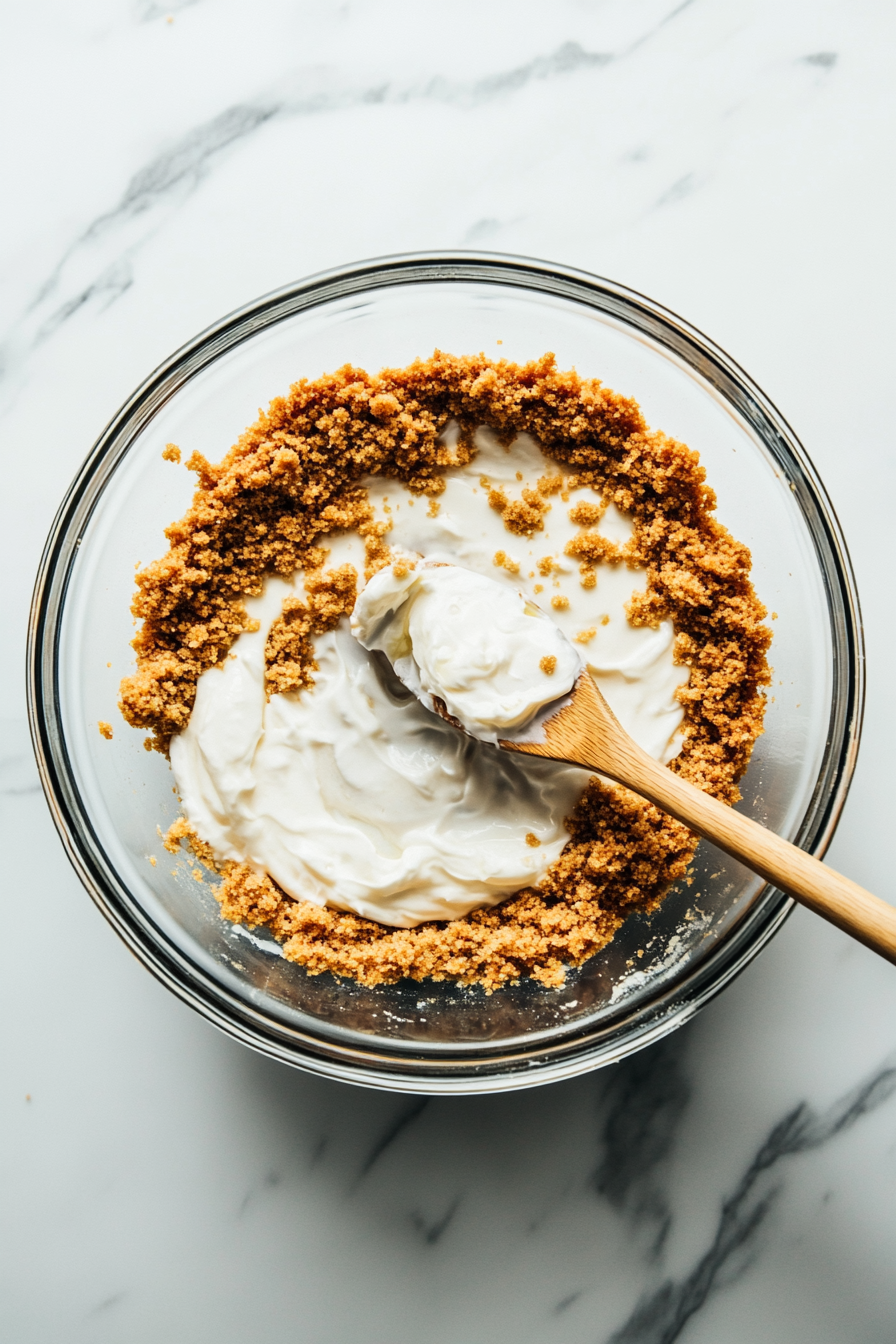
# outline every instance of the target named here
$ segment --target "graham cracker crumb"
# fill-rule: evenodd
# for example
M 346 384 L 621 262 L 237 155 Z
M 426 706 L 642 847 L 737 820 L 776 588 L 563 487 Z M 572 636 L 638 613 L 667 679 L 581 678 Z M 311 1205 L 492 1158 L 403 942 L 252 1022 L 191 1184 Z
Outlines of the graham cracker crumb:
M 527 845 L 534 848 L 540 847 L 541 842 L 537 836 L 532 832 L 527 832 L 525 839 Z
M 589 527 L 594 527 L 600 522 L 606 510 L 606 502 L 581 501 L 568 511 L 569 520 L 580 526 Z
M 676 692 L 685 712 L 683 748 L 669 768 L 730 805 L 762 725 L 770 634 L 750 580 L 750 553 L 713 518 L 715 499 L 695 452 L 647 426 L 636 403 L 573 371 L 559 371 L 550 353 L 525 365 L 436 352 L 431 359 L 372 375 L 349 366 L 315 380 L 302 380 L 270 405 L 217 465 L 194 453 L 186 465 L 197 475 L 197 491 L 185 516 L 167 529 L 168 553 L 136 574 L 137 673 L 122 682 L 120 706 L 127 722 L 150 731 L 160 751 L 189 721 L 199 675 L 225 658 L 239 633 L 251 627 L 242 601 L 261 592 L 266 574 L 306 573 L 306 602 L 285 608 L 268 639 L 267 692 L 305 687 L 314 671 L 309 635 L 352 608 L 355 571 L 322 571 L 327 535 L 353 527 L 365 542 L 365 578 L 390 563 L 387 521 L 376 520 L 359 478 L 379 474 L 427 496 L 434 515 L 446 468 L 473 460 L 475 428 L 486 424 L 507 447 L 519 433 L 530 433 L 561 474 L 513 501 L 483 478 L 482 488 L 510 531 L 529 538 L 539 530 L 559 479 L 561 498 L 584 486 L 632 517 L 632 542 L 618 548 L 593 529 L 597 520 L 581 502 L 573 510 L 583 531 L 566 548 L 585 568 L 581 582 L 593 587 L 595 564 L 623 562 L 645 568 L 648 586 L 628 603 L 628 619 L 637 626 L 673 621 L 676 662 L 689 668 L 690 682 Z M 655 910 L 670 885 L 685 875 L 697 841 L 684 826 L 625 790 L 593 778 L 568 821 L 571 839 L 538 888 L 524 888 L 496 907 L 476 910 L 463 919 L 398 930 L 288 896 L 268 877 L 243 864 L 225 863 L 216 893 L 226 920 L 270 928 L 287 956 L 313 974 L 329 972 L 369 985 L 430 978 L 484 986 L 487 992 L 528 975 L 547 986 L 561 985 L 568 966 L 581 964 L 607 944 L 632 910 Z M 168 832 L 165 847 L 177 853 L 183 840 L 207 867 L 214 867 L 214 854 L 182 817 Z M 460 440 L 450 450 L 439 438 L 452 420 L 461 427 Z
M 541 671 L 547 675 L 553 675 L 556 669 L 557 663 L 557 658 L 553 655 L 547 655 L 540 660 L 539 666 Z
M 583 562 L 582 568 L 602 563 L 619 564 L 626 558 L 626 552 L 624 548 L 613 542 L 598 532 L 584 531 L 568 542 L 564 549 L 566 554 Z
M 493 560 L 493 564 L 497 567 L 503 568 L 508 572 L 514 574 L 518 574 L 520 569 L 519 563 L 511 558 L 502 550 L 498 550 L 495 554 Z
M 554 609 L 561 610 L 569 608 L 570 603 L 568 597 L 558 594 L 551 598 L 551 605 Z
M 111 724 L 105 721 L 100 720 L 98 723 L 98 727 L 100 734 L 105 740 L 113 740 L 113 730 Z
M 518 501 L 509 500 L 502 488 L 489 489 L 488 499 L 489 505 L 501 515 L 505 526 L 509 531 L 524 537 L 531 537 L 535 531 L 543 529 L 543 515 L 550 507 L 536 491 L 524 488 Z
M 294 597 L 285 598 L 281 614 L 272 624 L 265 644 L 265 682 L 268 698 L 274 693 L 295 692 L 314 685 L 313 673 L 318 670 L 311 637 L 335 628 L 342 616 L 351 614 L 355 602 L 357 586 L 357 571 L 348 563 L 335 570 L 305 574 L 305 588 L 308 599 L 307 605 Z M 398 574 L 398 565 L 393 568 L 400 578 L 411 568 L 405 561 L 402 573 Z
M 183 853 L 181 841 L 185 843 L 187 855 L 193 854 L 208 868 L 217 871 L 218 865 L 211 847 L 203 840 L 190 822 L 182 816 L 172 824 L 163 838 L 163 845 L 168 852 L 175 854 Z
M 574 637 L 575 642 L 585 645 L 589 643 L 595 636 L 597 632 L 596 626 L 580 630 Z
M 181 460 L 181 450 L 175 443 L 168 443 L 163 451 L 161 455 L 164 460 L 178 464 Z

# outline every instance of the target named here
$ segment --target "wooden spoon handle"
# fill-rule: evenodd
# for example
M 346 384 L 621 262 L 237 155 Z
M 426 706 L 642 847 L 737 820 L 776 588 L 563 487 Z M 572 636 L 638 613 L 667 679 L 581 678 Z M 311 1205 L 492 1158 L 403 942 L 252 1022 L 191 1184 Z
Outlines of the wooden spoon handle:
M 631 743 L 632 748 L 617 765 L 619 780 L 745 864 L 767 880 L 896 965 L 896 909 L 763 826 L 728 807 L 654 761 Z

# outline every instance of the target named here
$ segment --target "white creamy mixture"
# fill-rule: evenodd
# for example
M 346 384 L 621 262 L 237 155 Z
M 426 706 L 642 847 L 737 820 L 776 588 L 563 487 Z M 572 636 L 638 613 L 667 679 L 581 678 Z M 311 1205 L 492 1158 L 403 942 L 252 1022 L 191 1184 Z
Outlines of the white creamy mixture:
M 570 691 L 582 667 L 582 660 L 558 628 L 535 604 L 490 578 L 452 565 L 427 566 L 424 562 L 409 571 L 386 568 L 375 575 L 359 596 L 351 619 L 351 631 L 366 649 L 383 651 L 402 682 L 431 708 L 435 695 L 474 737 L 491 742 L 528 726 L 539 709 Z
M 460 916 L 479 906 L 494 905 L 523 886 L 537 884 L 569 838 L 564 823 L 588 780 L 587 772 L 556 763 L 517 756 L 466 736 L 425 709 L 380 656 L 361 647 L 344 620 L 336 631 L 316 638 L 316 686 L 299 694 L 264 695 L 264 645 L 286 595 L 303 596 L 303 576 L 268 579 L 262 596 L 245 604 L 261 628 L 241 635 L 225 663 L 202 674 L 189 726 L 171 742 L 171 759 L 186 815 L 220 858 L 244 861 L 269 874 L 291 895 L 399 927 Z M 623 565 L 599 565 L 596 588 L 582 588 L 577 562 L 563 555 L 565 544 L 581 530 L 567 515 L 575 503 L 598 498 L 587 488 L 573 492 L 567 503 L 555 494 L 541 530 L 528 539 L 511 534 L 488 502 L 488 489 L 499 485 L 511 499 L 559 469 L 524 435 L 506 452 L 486 430 L 478 432 L 475 462 L 448 471 L 437 515 L 397 482 L 372 477 L 365 483 L 379 515 L 393 522 L 387 540 L 397 548 L 483 576 L 531 599 L 570 640 L 583 631 L 588 642 L 574 645 L 623 725 L 652 756 L 666 762 L 677 753 L 682 711 L 673 694 L 688 672 L 672 662 L 673 630 L 667 621 L 657 630 L 631 628 L 623 606 L 646 576 Z M 352 562 L 363 575 L 362 540 L 351 532 L 330 538 L 329 566 Z M 616 542 L 631 533 L 630 522 L 611 506 L 596 528 Z M 551 573 L 543 577 L 536 562 L 551 558 Z M 435 603 L 420 612 L 429 630 Z M 478 710 L 488 718 L 480 680 Z M 564 689 L 560 665 L 551 680 Z M 557 596 L 569 606 L 550 606 Z

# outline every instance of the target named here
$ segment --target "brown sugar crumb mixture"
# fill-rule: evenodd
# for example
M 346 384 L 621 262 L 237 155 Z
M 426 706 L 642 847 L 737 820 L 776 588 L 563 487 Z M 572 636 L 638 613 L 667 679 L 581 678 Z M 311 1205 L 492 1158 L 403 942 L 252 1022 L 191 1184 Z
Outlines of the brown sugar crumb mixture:
M 436 510 L 446 468 L 473 460 L 473 431 L 485 424 L 507 445 L 525 431 L 559 467 L 516 500 L 482 482 L 510 532 L 529 537 L 538 531 L 550 496 L 590 485 L 602 502 L 575 504 L 573 520 L 584 528 L 567 549 L 579 560 L 584 586 L 594 586 L 596 563 L 627 563 L 647 570 L 646 592 L 633 594 L 627 616 L 637 626 L 673 620 L 676 660 L 689 668 L 689 682 L 676 692 L 684 710 L 683 748 L 668 767 L 729 804 L 739 797 L 737 785 L 762 727 L 770 634 L 750 580 L 750 553 L 713 518 L 715 500 L 696 453 L 645 424 L 637 403 L 571 371 L 559 371 L 550 353 L 526 365 L 436 352 L 431 359 L 372 375 L 349 366 L 315 380 L 301 380 L 267 409 L 216 466 L 195 452 L 186 464 L 199 479 L 188 513 L 167 529 L 168 554 L 136 574 L 137 672 L 122 682 L 120 706 L 127 722 L 151 732 L 153 745 L 162 751 L 189 720 L 199 676 L 222 659 L 249 622 L 242 599 L 260 594 L 266 575 L 306 570 L 307 603 L 289 599 L 267 637 L 267 693 L 298 691 L 314 683 L 313 634 L 332 628 L 353 606 L 357 577 L 351 566 L 325 571 L 327 535 L 351 527 L 364 539 L 367 577 L 389 561 L 385 523 L 377 522 L 359 478 L 377 474 L 399 480 Z M 457 920 L 399 929 L 288 897 L 271 879 L 242 864 L 226 863 L 217 893 L 225 919 L 272 930 L 286 954 L 313 974 L 327 971 L 373 985 L 411 976 L 481 984 L 490 990 L 528 974 L 551 986 L 607 944 L 632 910 L 654 910 L 671 884 L 685 874 L 697 841 L 687 828 L 633 794 L 592 779 L 569 820 L 570 841 L 539 886 Z M 592 530 L 611 501 L 633 519 L 634 537 L 622 549 Z M 185 840 L 209 867 L 215 859 L 183 820 L 169 832 L 169 848 Z M 459 441 L 450 449 L 439 437 L 452 420 L 460 427 Z

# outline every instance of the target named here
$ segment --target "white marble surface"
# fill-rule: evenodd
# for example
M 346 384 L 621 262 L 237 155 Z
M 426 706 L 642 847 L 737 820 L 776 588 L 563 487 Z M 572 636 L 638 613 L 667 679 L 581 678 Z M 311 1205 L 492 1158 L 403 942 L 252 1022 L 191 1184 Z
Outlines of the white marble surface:
M 337 3 L 333 0 L 90 0 L 6 6 L 2 48 L 2 492 L 2 742 L 0 770 L 4 921 L 0 1336 L 12 1344 L 250 1340 L 623 1344 L 889 1344 L 896 1336 L 896 971 L 807 914 L 798 913 L 759 960 L 689 1028 L 614 1070 L 521 1095 L 428 1101 L 359 1091 L 273 1065 L 225 1039 L 161 989 L 114 938 L 68 868 L 37 785 L 23 714 L 23 650 L 28 597 L 42 542 L 65 486 L 109 415 L 155 364 L 204 325 L 265 290 L 321 268 L 385 252 L 466 245 L 537 255 L 609 275 L 659 299 L 712 335 L 748 369 L 794 424 L 828 485 L 852 550 L 865 609 L 870 690 L 862 759 L 830 860 L 891 898 L 894 610 L 888 564 L 896 474 L 892 419 L 895 9 L 881 0 L 585 0 Z

